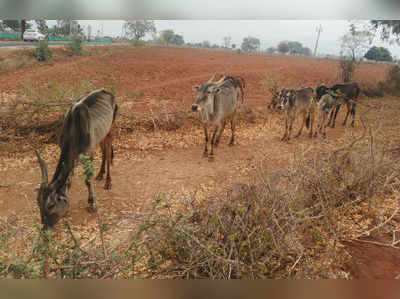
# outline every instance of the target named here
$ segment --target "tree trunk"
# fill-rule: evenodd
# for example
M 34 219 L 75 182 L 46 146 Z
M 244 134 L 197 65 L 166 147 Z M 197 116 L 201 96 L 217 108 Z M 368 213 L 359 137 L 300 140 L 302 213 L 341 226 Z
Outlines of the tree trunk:
M 26 20 L 21 20 L 21 37 L 23 40 L 23 35 L 26 29 Z

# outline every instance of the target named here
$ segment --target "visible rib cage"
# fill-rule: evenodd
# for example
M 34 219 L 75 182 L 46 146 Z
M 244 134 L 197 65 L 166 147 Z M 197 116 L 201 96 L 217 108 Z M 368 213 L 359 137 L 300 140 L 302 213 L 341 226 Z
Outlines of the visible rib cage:
M 92 92 L 77 100 L 70 108 L 65 117 L 59 144 L 61 149 L 61 153 L 57 169 L 65 162 L 65 166 L 69 172 L 74 168 L 76 161 L 80 153 L 86 153 L 92 149 L 104 139 L 110 131 L 116 113 L 118 108 L 113 95 L 103 89 L 99 89 Z M 57 180 L 59 173 L 56 171 L 51 182 Z
M 111 179 L 109 171 L 109 167 L 113 156 L 111 131 L 116 115 L 118 108 L 115 100 L 114 95 L 102 89 L 98 89 L 84 96 L 75 102 L 66 114 L 61 133 L 59 144 L 61 151 L 57 166 L 51 182 L 45 186 L 46 192 L 39 194 L 38 200 L 41 211 L 43 224 L 51 226 L 64 214 L 67 204 L 61 208 L 56 205 L 62 205 L 57 201 L 60 196 L 67 198 L 66 193 L 68 186 L 68 180 L 75 166 L 76 161 L 81 153 L 85 153 L 92 152 L 97 145 L 101 144 L 103 154 L 102 161 L 102 166 L 97 178 L 101 179 L 105 171 L 105 164 L 107 161 L 107 174 L 106 187 L 108 190 L 111 186 Z M 94 200 L 93 189 L 90 178 L 87 178 L 86 182 L 89 192 L 89 205 L 94 206 Z
M 234 86 L 239 88 L 241 93 L 242 103 L 244 102 L 244 89 L 246 86 L 246 84 L 244 78 L 238 75 L 234 75 L 236 76 L 226 76 L 224 81 L 228 81 L 228 80 L 232 82 Z

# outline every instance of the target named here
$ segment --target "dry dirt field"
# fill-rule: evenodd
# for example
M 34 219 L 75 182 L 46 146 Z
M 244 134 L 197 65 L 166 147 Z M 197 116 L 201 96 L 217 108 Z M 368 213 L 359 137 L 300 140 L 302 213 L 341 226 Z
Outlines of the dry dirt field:
M 284 87 L 316 86 L 322 83 L 331 84 L 337 81 L 337 61 L 325 59 L 285 56 L 248 55 L 234 52 L 179 48 L 118 46 L 98 48 L 83 56 L 70 58 L 61 56 L 62 49 L 57 49 L 53 62 L 41 64 L 30 62 L 15 69 L 0 70 L 0 90 L 1 102 L 18 97 L 23 83 L 43 92 L 51 81 L 78 88 L 81 81 L 89 82 L 90 87 L 97 88 L 105 86 L 113 90 L 120 104 L 120 114 L 117 120 L 117 133 L 114 145 L 115 157 L 112 169 L 113 189 L 109 191 L 102 189 L 103 182 L 95 182 L 95 193 L 101 212 L 107 212 L 110 224 L 147 212 L 156 194 L 163 194 L 177 206 L 193 194 L 202 199 L 224 193 L 240 182 L 245 182 L 254 175 L 259 167 L 273 171 L 291 165 L 295 153 L 310 155 L 315 151 L 343 146 L 364 132 L 358 116 L 368 108 L 360 104 L 355 128 L 341 126 L 345 108 L 339 114 L 336 128 L 327 130 L 327 138 L 308 138 L 304 132 L 302 137 L 283 144 L 279 139 L 283 133 L 283 115 L 268 110 L 266 106 L 270 98 L 264 86 L 267 72 L 278 76 Z M 0 215 L 4 222 L 20 216 L 27 224 L 33 219 L 39 221 L 35 190 L 40 182 L 40 170 L 32 149 L 39 147 L 52 175 L 57 161 L 58 147 L 48 138 L 49 134 L 32 131 L 15 139 L 6 127 L 0 136 Z M 237 130 L 237 144 L 232 148 L 227 145 L 230 132 L 228 125 L 221 142 L 216 151 L 215 162 L 211 163 L 202 157 L 203 133 L 196 116 L 187 111 L 195 98 L 191 87 L 205 81 L 217 70 L 242 75 L 246 79 L 245 100 Z M 377 245 L 357 242 L 349 240 L 348 253 L 355 256 L 346 272 L 351 277 L 380 277 L 391 278 L 400 273 L 400 256 L 397 249 L 389 248 L 395 253 L 387 253 L 393 267 L 384 262 L 386 268 L 380 272 L 377 265 L 376 251 L 383 259 L 385 255 Z M 74 231 L 87 243 L 96 229 L 96 216 L 86 212 L 87 200 L 86 188 L 81 178 L 82 169 L 78 166 L 70 194 L 71 206 L 68 218 Z M 363 100 L 375 108 L 366 115 L 369 125 L 379 121 L 380 129 L 385 129 L 387 146 L 393 145 L 400 103 L 394 96 L 382 99 Z M 385 76 L 387 65 L 361 64 L 353 80 L 366 84 L 375 84 Z M 48 122 L 56 120 L 59 115 L 48 114 Z M 100 162 L 98 155 L 95 164 L 97 170 Z M 175 129 L 168 130 L 163 128 L 176 125 Z M 6 55 L 21 55 L 21 52 Z

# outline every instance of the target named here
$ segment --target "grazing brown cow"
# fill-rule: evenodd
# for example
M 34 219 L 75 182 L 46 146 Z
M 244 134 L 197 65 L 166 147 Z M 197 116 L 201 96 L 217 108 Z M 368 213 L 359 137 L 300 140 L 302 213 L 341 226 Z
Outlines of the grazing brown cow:
M 42 182 L 38 194 L 37 201 L 40 209 L 41 219 L 44 228 L 51 227 L 55 225 L 59 219 L 67 213 L 69 206 L 69 200 L 67 194 L 70 184 L 71 177 L 77 160 L 80 154 L 90 152 L 93 156 L 93 151 L 98 144 L 101 144 L 102 154 L 102 164 L 97 179 L 102 179 L 105 172 L 105 165 L 107 172 L 105 189 L 111 189 L 111 185 L 110 166 L 112 162 L 113 155 L 112 142 L 112 130 L 118 108 L 114 95 L 102 89 L 94 91 L 83 97 L 73 104 L 66 114 L 60 139 L 60 146 L 61 152 L 55 172 L 49 184 L 48 180 L 47 169 L 45 162 L 41 158 L 37 151 L 36 154 L 41 168 L 42 176 Z M 89 194 L 88 201 L 90 211 L 96 210 L 91 178 L 87 177 L 85 182 L 87 186 Z

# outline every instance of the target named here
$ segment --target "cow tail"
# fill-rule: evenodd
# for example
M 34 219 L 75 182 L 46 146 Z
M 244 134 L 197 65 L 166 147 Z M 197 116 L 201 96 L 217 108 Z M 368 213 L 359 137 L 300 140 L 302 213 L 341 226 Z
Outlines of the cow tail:
M 239 86 L 241 90 L 242 105 L 244 102 L 244 88 L 246 88 L 246 84 L 244 78 L 240 76 L 238 76 Z
M 114 153 L 113 147 L 111 144 L 111 165 L 113 165 Z

